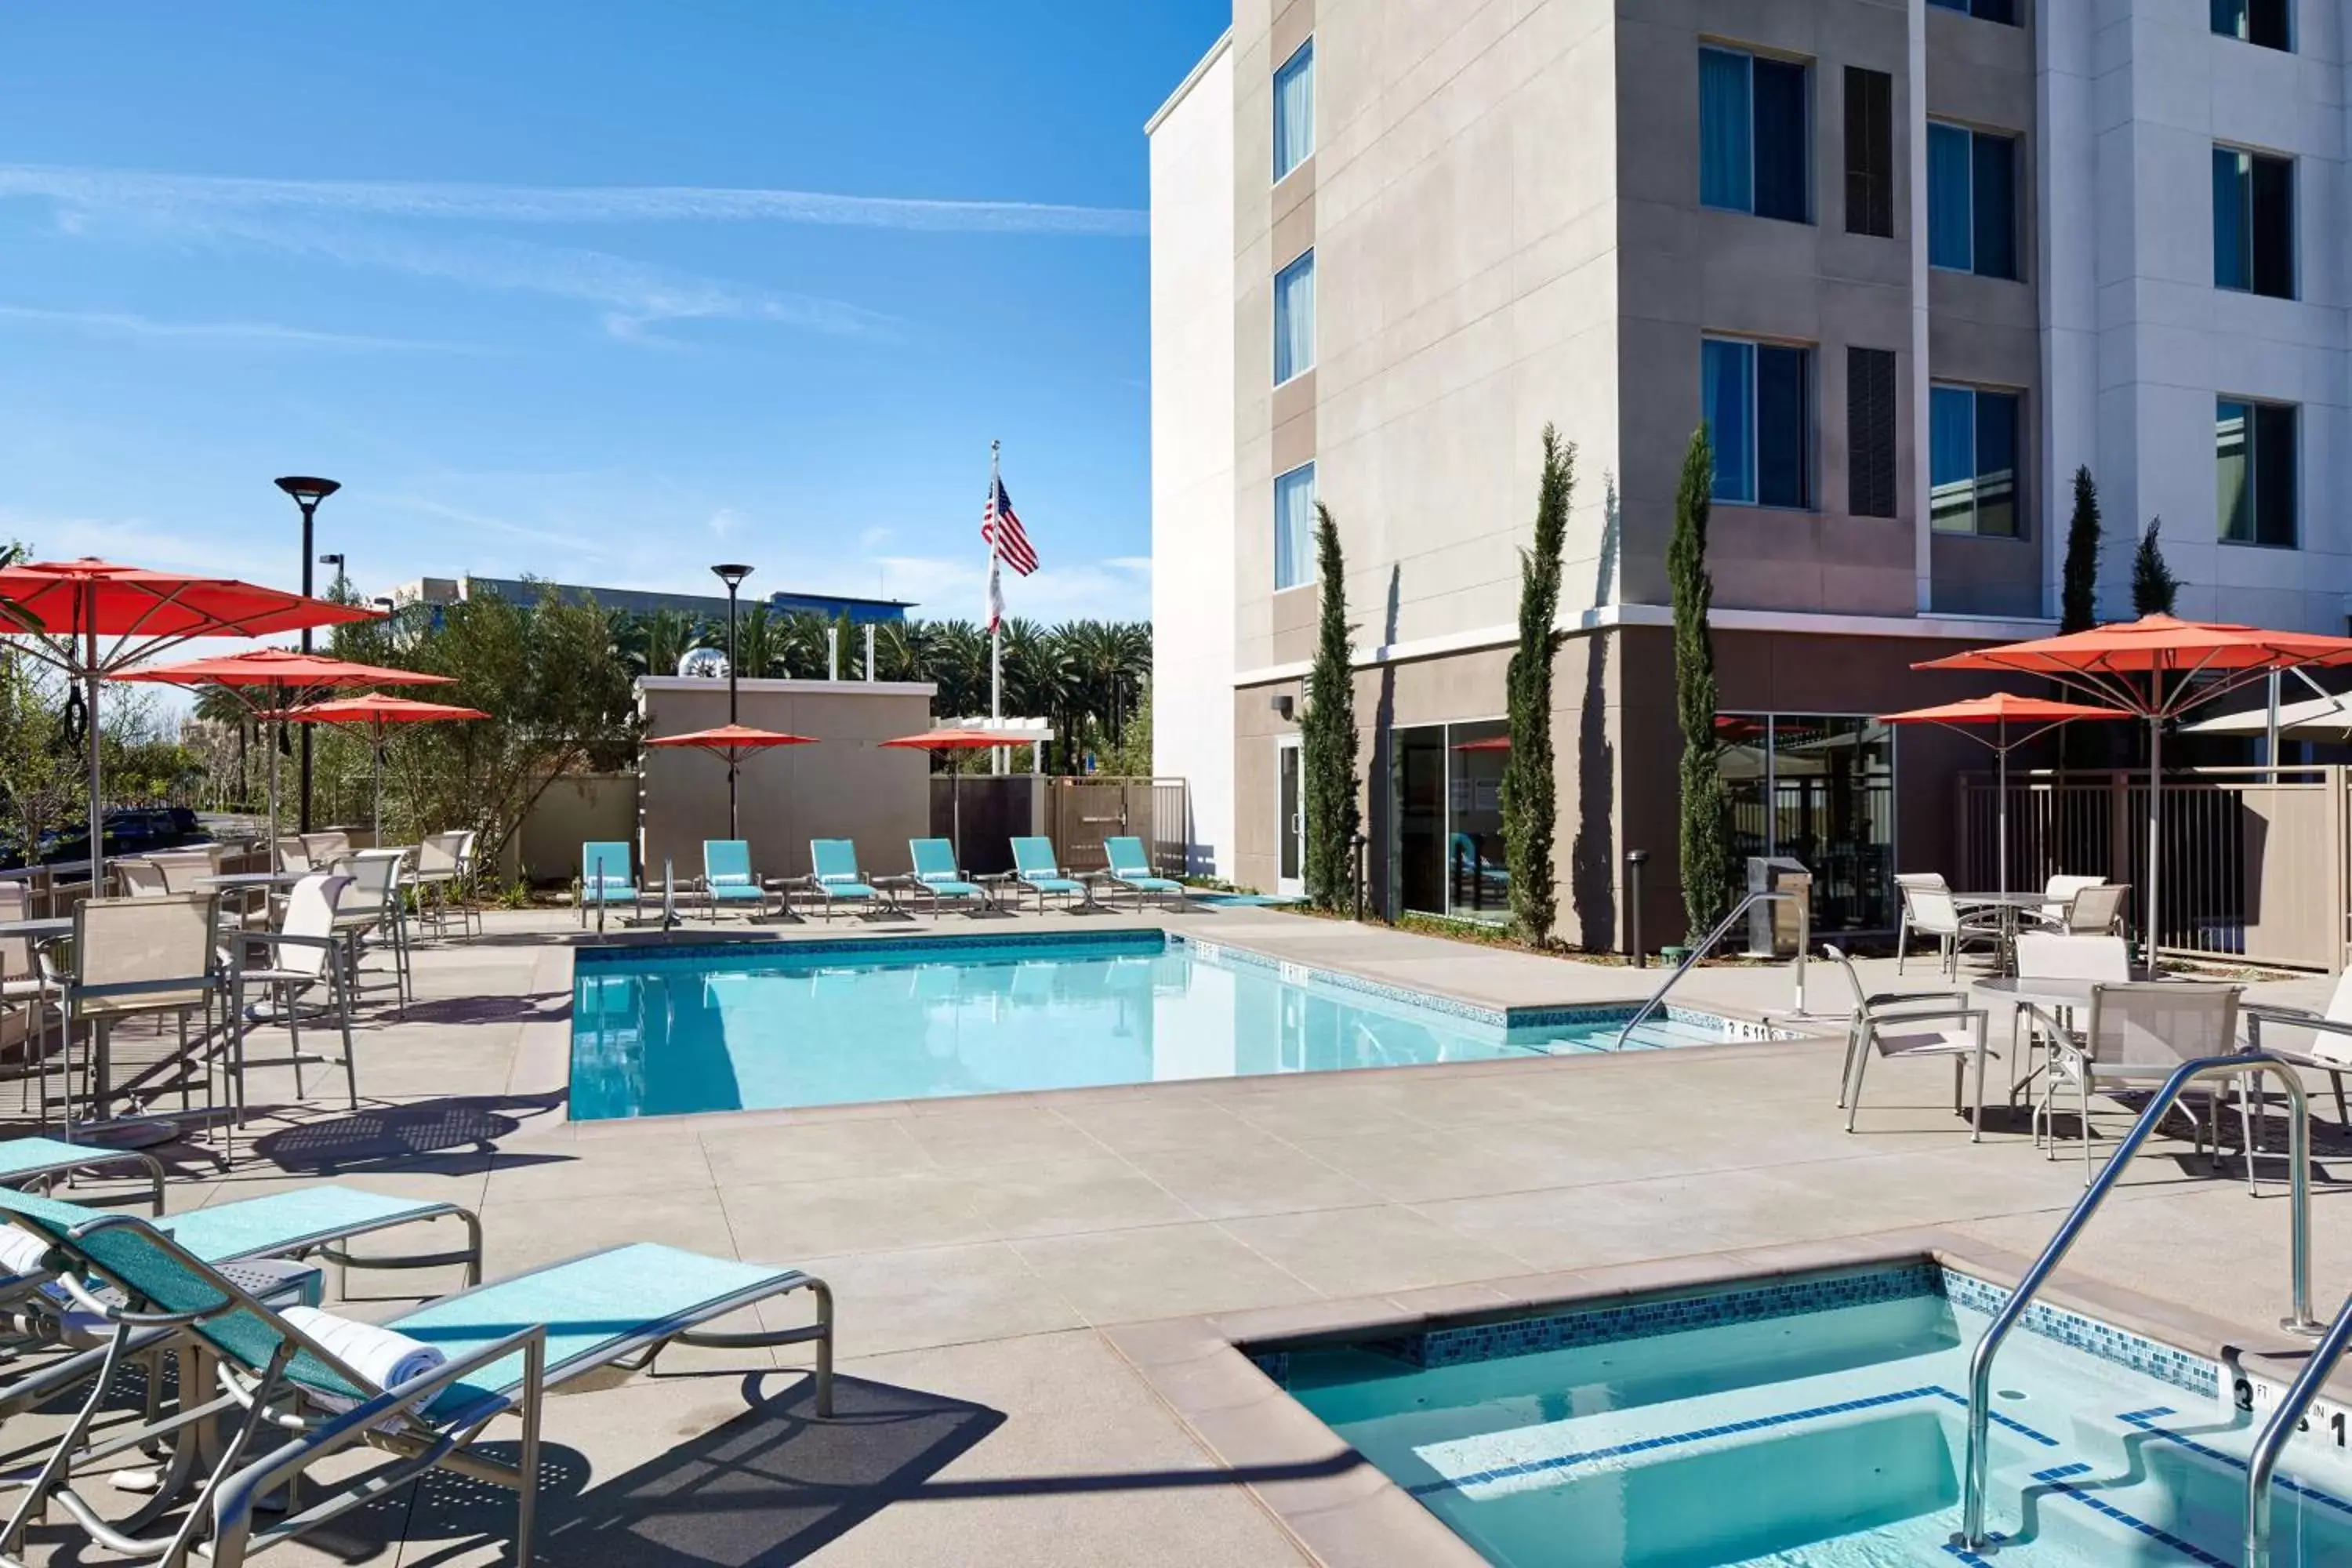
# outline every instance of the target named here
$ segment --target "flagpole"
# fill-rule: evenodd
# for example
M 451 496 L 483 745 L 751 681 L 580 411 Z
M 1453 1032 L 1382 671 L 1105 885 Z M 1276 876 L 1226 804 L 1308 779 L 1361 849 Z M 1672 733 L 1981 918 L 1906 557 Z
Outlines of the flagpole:
M 991 621 L 991 724 L 1001 723 L 1001 631 L 1002 615 L 997 606 L 1001 588 L 998 576 L 1003 527 L 995 501 L 999 492 L 1001 440 L 992 439 L 991 477 L 988 503 L 990 555 Z M 1000 745 L 992 752 L 992 772 L 1001 775 L 1006 768 L 1006 750 Z

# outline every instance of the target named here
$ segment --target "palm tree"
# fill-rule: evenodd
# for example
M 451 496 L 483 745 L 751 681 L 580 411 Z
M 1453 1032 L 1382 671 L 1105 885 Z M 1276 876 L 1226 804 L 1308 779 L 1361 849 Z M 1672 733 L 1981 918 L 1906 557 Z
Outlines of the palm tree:
M 735 671 L 742 679 L 766 679 L 778 673 L 781 629 L 766 605 L 756 605 L 740 616 L 735 633 Z
M 624 618 L 619 642 L 628 668 L 637 677 L 676 675 L 679 662 L 688 651 L 709 644 L 708 629 L 676 609 L 665 607 L 648 613 L 629 615 Z
M 959 619 L 928 623 L 925 628 L 929 644 L 928 676 L 938 687 L 933 708 L 943 716 L 971 717 L 986 711 L 989 673 L 989 643 L 985 633 L 972 622 Z
M 933 627 L 922 622 L 885 622 L 877 626 L 877 676 L 882 680 L 912 682 L 932 679 L 931 667 Z
M 194 716 L 232 730 L 236 738 L 236 805 L 241 808 L 250 804 L 252 797 L 248 740 L 256 722 L 250 706 L 229 687 L 210 684 L 200 690 L 194 706 Z

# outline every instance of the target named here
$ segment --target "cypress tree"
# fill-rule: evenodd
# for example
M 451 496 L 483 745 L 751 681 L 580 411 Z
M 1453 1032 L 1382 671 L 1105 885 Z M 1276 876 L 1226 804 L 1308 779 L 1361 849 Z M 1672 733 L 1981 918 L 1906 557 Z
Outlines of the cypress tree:
M 2074 478 L 2074 509 L 2070 522 L 2063 570 L 2061 605 L 2061 633 L 2072 633 L 2089 629 L 2096 624 L 2096 590 L 2102 543 L 2102 524 L 2095 482 L 2087 466 L 2079 466 Z
M 2152 519 L 2137 545 L 2133 564 L 2132 593 L 2135 614 L 2143 616 L 2153 614 L 2172 615 L 2179 583 L 2164 559 L 2158 542 L 2161 522 L 2160 516 Z
M 1542 434 L 1543 459 L 1532 549 L 1522 552 L 1522 589 L 1518 618 L 1518 642 L 1507 673 L 1509 750 L 1501 784 L 1501 813 L 1513 924 L 1522 939 L 1538 944 L 1549 942 L 1556 918 L 1557 892 L 1553 857 L 1558 811 L 1551 723 L 1553 664 L 1560 638 L 1555 627 L 1560 596 L 1565 534 L 1573 495 L 1575 450 L 1548 424 Z
M 1318 907 L 1336 910 L 1350 903 L 1352 844 L 1360 821 L 1355 775 L 1359 742 L 1354 716 L 1352 671 L 1344 587 L 1344 562 L 1336 525 L 1328 508 L 1318 503 L 1317 543 L 1320 611 L 1316 655 L 1308 676 L 1306 712 L 1300 723 L 1305 822 L 1305 887 L 1309 900 Z
M 1677 715 L 1685 743 L 1679 769 L 1680 802 L 1679 859 L 1689 939 L 1694 943 L 1724 918 L 1729 905 L 1728 807 L 1720 773 L 1715 722 L 1717 696 L 1708 617 L 1713 587 L 1705 564 L 1714 463 L 1708 429 L 1702 424 L 1692 437 L 1682 471 L 1667 563 L 1673 613 Z

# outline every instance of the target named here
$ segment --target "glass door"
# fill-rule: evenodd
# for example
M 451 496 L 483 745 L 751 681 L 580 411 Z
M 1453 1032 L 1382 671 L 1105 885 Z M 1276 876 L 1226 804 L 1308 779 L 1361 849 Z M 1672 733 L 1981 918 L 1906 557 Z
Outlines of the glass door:
M 1300 742 L 1297 737 L 1282 737 L 1277 742 L 1277 893 L 1286 896 L 1303 896 L 1304 824 Z

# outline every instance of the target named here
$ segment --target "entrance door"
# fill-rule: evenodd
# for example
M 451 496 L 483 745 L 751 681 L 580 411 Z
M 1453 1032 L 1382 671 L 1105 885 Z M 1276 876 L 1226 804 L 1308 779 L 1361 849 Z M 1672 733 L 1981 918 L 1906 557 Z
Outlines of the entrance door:
M 1277 893 L 1286 896 L 1303 896 L 1304 819 L 1300 743 L 1297 737 L 1282 737 L 1277 743 Z

